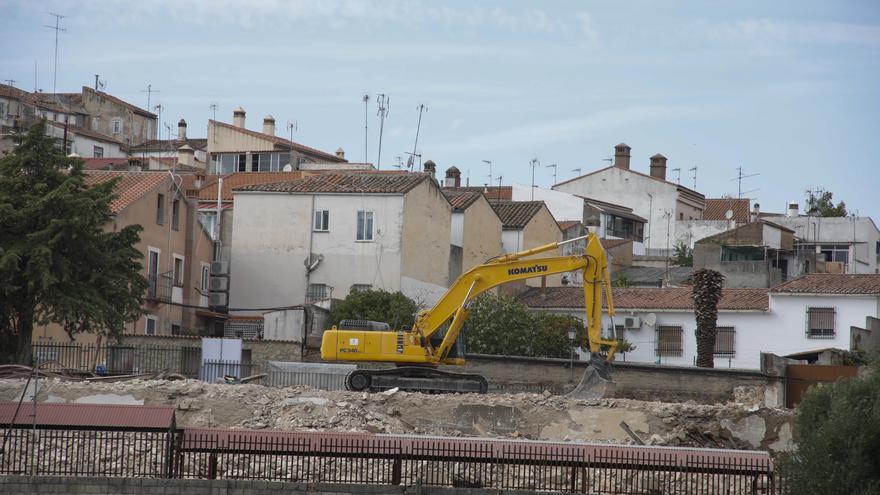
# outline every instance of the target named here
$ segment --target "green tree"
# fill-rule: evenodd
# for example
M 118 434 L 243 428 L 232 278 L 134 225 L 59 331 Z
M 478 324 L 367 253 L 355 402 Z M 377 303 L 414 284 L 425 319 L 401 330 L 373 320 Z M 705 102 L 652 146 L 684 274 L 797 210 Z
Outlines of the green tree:
M 797 449 L 784 455 L 781 460 L 780 469 L 790 493 L 806 494 L 880 494 L 880 399 L 880 369 L 875 365 L 871 371 L 862 377 L 810 388 L 797 408 L 796 429 L 798 436 Z
M 619 288 L 627 288 L 631 287 L 631 282 L 627 276 L 623 274 L 619 274 L 612 282 L 612 287 Z
M 833 193 L 829 191 L 824 191 L 818 197 L 811 192 L 808 200 L 807 211 L 808 213 L 817 215 L 821 217 L 845 217 L 848 213 L 846 207 L 845 202 L 841 201 L 834 205 L 833 200 Z
M 333 325 L 338 325 L 342 319 L 359 319 L 386 322 L 394 329 L 400 329 L 404 327 L 412 327 L 418 309 L 416 303 L 400 292 L 393 293 L 382 290 L 368 290 L 370 291 L 353 292 L 337 304 L 331 313 L 330 317 Z
M 485 354 L 531 356 L 531 333 L 534 328 L 534 319 L 524 306 L 510 297 L 502 295 L 494 295 L 486 293 L 473 300 L 470 306 L 470 314 L 465 323 L 463 334 L 466 352 Z
M 680 241 L 674 245 L 673 258 L 672 263 L 674 266 L 689 267 L 693 267 L 693 249 L 688 246 L 686 242 Z
M 697 327 L 695 331 L 697 347 L 697 367 L 714 368 L 714 351 L 717 332 L 717 308 L 721 295 L 724 277 L 719 272 L 708 269 L 701 269 L 693 272 L 693 297 Z
M 148 283 L 141 274 L 141 253 L 133 247 L 139 240 L 140 226 L 128 226 L 116 232 L 105 232 L 104 227 L 111 217 L 114 181 L 91 187 L 85 186 L 82 160 L 68 158 L 45 133 L 45 121 L 31 127 L 27 134 L 16 138 L 17 146 L 10 154 L 0 159 L 0 337 L 3 343 L 0 360 L 30 364 L 33 325 L 60 324 L 71 337 L 79 333 L 115 335 L 121 332 L 125 323 L 136 320 L 142 313 L 141 304 Z

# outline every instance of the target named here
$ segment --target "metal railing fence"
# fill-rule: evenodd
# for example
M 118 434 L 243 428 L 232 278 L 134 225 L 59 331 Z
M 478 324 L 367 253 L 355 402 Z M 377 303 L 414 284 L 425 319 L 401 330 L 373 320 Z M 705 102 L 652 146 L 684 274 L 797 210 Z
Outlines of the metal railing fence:
M 175 347 L 116 345 L 101 345 L 70 343 L 34 343 L 31 348 L 37 364 L 51 366 L 67 372 L 82 372 L 113 375 L 168 372 L 180 374 L 192 378 L 198 378 L 201 361 L 201 348 L 193 346 L 185 347 Z

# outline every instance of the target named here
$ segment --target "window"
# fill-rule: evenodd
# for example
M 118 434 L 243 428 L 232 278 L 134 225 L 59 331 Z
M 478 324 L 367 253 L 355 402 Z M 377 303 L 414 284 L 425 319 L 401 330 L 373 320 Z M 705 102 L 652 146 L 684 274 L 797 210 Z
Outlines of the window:
M 268 153 L 253 153 L 252 156 L 252 160 L 251 171 L 258 172 L 265 172 L 271 170 L 272 155 Z
M 159 261 L 160 252 L 152 248 L 148 248 L 148 269 L 147 273 L 148 277 L 148 298 L 157 298 L 158 281 Z
M 835 309 L 830 307 L 811 307 L 807 309 L 807 334 L 808 338 L 834 338 L 835 333 L 834 329 Z
M 104 152 L 103 147 L 97 146 L 93 146 L 93 157 L 96 158 L 101 158 L 104 156 Z
M 111 129 L 113 134 L 117 134 L 121 133 L 121 131 L 122 123 L 120 119 L 113 119 L 111 122 Z
M 147 335 L 155 335 L 157 330 L 158 323 L 157 319 L 153 316 L 147 316 L 145 322 L 145 331 Z
M 329 294 L 330 292 L 329 287 L 325 284 L 310 284 L 307 291 L 306 298 L 307 302 L 324 300 L 329 298 Z
M 210 266 L 206 264 L 202 264 L 200 289 L 204 291 L 209 291 L 210 267 Z
M 365 292 L 372 290 L 372 285 L 370 284 L 353 284 L 350 289 L 351 294 L 352 293 L 356 293 Z
M 203 211 L 199 213 L 199 220 L 202 226 L 208 233 L 213 240 L 215 236 L 216 218 L 216 212 L 212 211 Z
M 735 355 L 735 328 L 728 326 L 726 327 L 718 326 L 715 342 L 714 352 L 714 356 L 719 357 L 731 357 Z
M 174 200 L 172 203 L 172 230 L 179 230 L 179 214 L 180 200 Z
M 329 210 L 316 210 L 314 218 L 314 231 L 329 231 Z
M 164 209 L 165 205 L 165 195 L 161 193 L 157 195 L 156 221 L 156 223 L 163 226 L 165 218 L 165 213 Z
M 172 335 L 180 335 L 181 327 L 181 326 L 176 324 L 172 324 L 171 327 L 171 331 Z
M 245 154 L 240 154 L 238 155 L 237 164 L 237 168 L 236 170 L 240 172 L 246 172 L 247 170 L 247 155 Z
M 183 286 L 184 280 L 184 259 L 178 255 L 174 255 L 174 262 L 173 277 L 174 285 L 179 287 Z
M 374 213 L 370 211 L 357 211 L 357 235 L 356 239 L 359 241 L 373 241 L 373 227 Z
M 656 356 L 674 357 L 678 357 L 682 356 L 682 326 L 659 326 L 657 330 L 656 351 Z

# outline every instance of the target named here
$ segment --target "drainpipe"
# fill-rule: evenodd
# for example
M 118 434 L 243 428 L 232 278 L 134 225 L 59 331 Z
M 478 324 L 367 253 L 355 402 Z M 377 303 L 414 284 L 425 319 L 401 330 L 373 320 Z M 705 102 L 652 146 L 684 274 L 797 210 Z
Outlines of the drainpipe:
M 218 187 L 216 207 L 215 228 L 214 234 L 215 248 L 215 260 L 220 260 L 221 250 L 220 230 L 221 224 L 221 198 L 223 183 L 223 179 L 222 176 L 218 178 Z
M 311 200 L 310 217 L 308 221 L 308 229 L 309 235 L 308 252 L 306 264 L 305 287 L 304 295 L 307 295 L 310 283 L 310 276 L 311 272 L 314 268 L 312 261 L 313 238 L 314 230 L 315 196 L 316 195 L 311 195 Z

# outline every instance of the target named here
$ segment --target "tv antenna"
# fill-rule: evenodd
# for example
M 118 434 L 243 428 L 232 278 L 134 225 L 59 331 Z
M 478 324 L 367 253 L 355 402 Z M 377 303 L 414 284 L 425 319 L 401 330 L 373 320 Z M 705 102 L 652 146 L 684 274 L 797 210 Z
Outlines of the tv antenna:
M 531 200 L 534 201 L 534 197 L 535 179 L 534 181 L 535 168 L 536 166 L 540 166 L 540 162 L 536 157 L 531 160 L 530 161 L 530 165 L 532 169 L 531 192 Z
M 411 171 L 414 167 L 416 157 L 417 158 L 419 159 L 419 169 L 421 169 L 421 154 L 420 154 L 405 152 L 405 154 L 409 155 L 407 162 L 407 166 Z
M 742 179 L 748 178 L 760 175 L 760 173 L 756 173 L 744 175 L 742 166 L 736 168 L 738 173 L 737 177 L 730 179 L 738 181 L 738 198 L 741 199 L 743 194 L 756 191 L 759 189 L 753 189 L 748 191 L 742 192 Z
M 681 168 L 674 168 L 670 171 L 675 172 L 677 172 L 677 181 L 676 179 L 677 184 L 680 184 L 681 172 Z
M 401 155 L 397 155 L 395 156 L 396 162 L 393 166 L 398 169 L 401 169 L 403 166 L 402 157 Z
M 7 83 L 6 84 L 10 86 L 14 86 L 14 83 L 17 82 L 16 80 L 12 79 L 6 79 L 3 81 Z
M 209 107 L 212 112 L 213 117 L 211 118 L 216 121 L 216 113 L 218 108 L 218 104 L 215 102 L 211 102 L 213 103 L 210 103 Z
M 289 135 L 289 139 L 292 143 L 293 139 L 293 133 L 298 130 L 298 121 L 287 121 L 286 127 L 288 131 Z
M 151 85 L 152 84 L 148 84 L 148 86 L 146 90 L 141 90 L 142 93 L 147 93 L 148 96 L 147 101 L 147 109 L 149 109 L 150 108 L 151 96 L 153 93 L 158 93 L 161 91 L 157 90 L 152 90 Z M 96 84 L 97 82 L 97 74 L 96 76 Z
M 482 162 L 488 164 L 489 168 L 489 172 L 488 176 L 489 180 L 489 184 L 491 187 L 492 183 L 492 161 L 490 160 L 482 160 Z
M 416 155 L 417 150 L 417 146 L 420 128 L 420 124 L 422 119 L 423 112 L 427 112 L 428 108 L 425 104 L 419 104 L 419 115 L 413 150 L 412 155 Z M 421 162 L 420 164 L 420 170 L 421 168 Z
M 575 168 L 570 171 L 577 173 L 576 174 L 576 176 L 579 176 L 581 173 L 582 169 L 580 168 Z
M 552 168 L 553 170 L 553 184 L 555 185 L 557 178 L 557 164 L 553 164 L 545 166 L 548 168 Z
M 362 101 L 364 102 L 365 108 L 365 138 L 364 159 L 364 163 L 368 163 L 368 103 L 370 99 L 370 95 L 365 93 L 362 97 Z
M 696 190 L 697 184 L 697 168 L 698 168 L 696 165 L 688 170 L 693 172 L 692 178 L 693 180 L 693 189 Z
M 381 154 L 382 142 L 384 127 L 384 121 L 390 110 L 390 97 L 381 93 L 377 96 L 378 110 L 377 114 L 380 119 L 380 130 L 377 160 L 377 170 L 381 169 Z
M 55 26 L 47 25 L 43 26 L 54 30 L 55 32 L 54 66 L 53 81 L 53 93 L 56 93 L 57 79 L 58 53 L 59 32 L 66 32 L 65 28 L 60 27 L 61 20 L 67 16 L 50 12 L 49 14 L 56 18 Z

